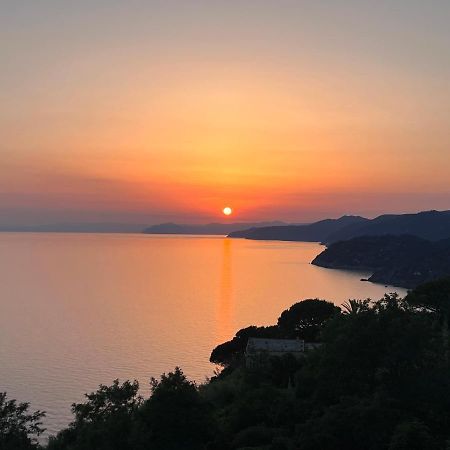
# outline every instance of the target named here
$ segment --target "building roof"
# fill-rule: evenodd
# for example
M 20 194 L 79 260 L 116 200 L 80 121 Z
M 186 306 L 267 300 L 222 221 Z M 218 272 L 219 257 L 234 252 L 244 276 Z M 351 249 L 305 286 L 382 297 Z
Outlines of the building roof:
M 249 338 L 246 349 L 247 353 L 266 351 L 269 352 L 284 352 L 289 353 L 304 352 L 305 348 L 305 343 L 303 340 L 295 339 L 277 339 L 255 338 Z

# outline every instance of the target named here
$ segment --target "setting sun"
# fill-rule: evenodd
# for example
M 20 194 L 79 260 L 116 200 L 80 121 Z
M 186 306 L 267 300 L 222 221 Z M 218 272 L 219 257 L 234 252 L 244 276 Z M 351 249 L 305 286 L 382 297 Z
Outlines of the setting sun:
M 230 207 L 225 207 L 223 210 L 223 214 L 227 216 L 231 215 L 233 211 L 232 210 Z

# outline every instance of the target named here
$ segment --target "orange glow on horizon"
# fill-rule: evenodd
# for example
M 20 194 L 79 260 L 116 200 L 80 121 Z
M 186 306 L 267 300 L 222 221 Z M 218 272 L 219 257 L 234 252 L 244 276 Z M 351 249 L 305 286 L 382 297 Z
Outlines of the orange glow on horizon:
M 346 212 L 363 214 L 367 211 L 406 208 L 441 208 L 448 188 L 446 140 L 439 140 L 439 133 L 412 132 L 419 116 L 410 93 L 415 87 L 393 73 L 391 83 L 381 82 L 373 75 L 363 80 L 336 66 L 331 77 L 326 70 L 316 77 L 288 72 L 281 73 L 274 68 L 227 64 L 197 62 L 187 68 L 168 61 L 166 66 L 152 67 L 152 85 L 145 76 L 129 80 L 129 71 L 115 73 L 110 85 L 70 85 L 70 108 L 63 117 L 59 113 L 59 96 L 32 105 L 31 112 L 43 120 L 26 121 L 21 125 L 28 133 L 18 133 L 15 127 L 5 128 L 2 138 L 5 146 L 14 150 L 2 156 L 3 172 L 0 178 L 0 190 L 4 193 L 1 206 L 10 211 L 42 210 L 78 218 L 81 211 L 94 221 L 110 217 L 129 218 L 132 214 L 144 221 L 206 221 L 218 219 L 225 201 L 233 206 L 242 221 L 269 220 L 303 221 Z M 416 196 L 406 197 L 411 192 L 441 193 L 434 203 Z M 129 61 L 137 74 L 147 74 L 151 69 L 137 61 Z M 120 108 L 111 108 L 109 98 L 116 98 Z M 85 92 L 96 93 L 96 97 L 86 96 Z M 385 86 L 396 86 L 395 92 Z

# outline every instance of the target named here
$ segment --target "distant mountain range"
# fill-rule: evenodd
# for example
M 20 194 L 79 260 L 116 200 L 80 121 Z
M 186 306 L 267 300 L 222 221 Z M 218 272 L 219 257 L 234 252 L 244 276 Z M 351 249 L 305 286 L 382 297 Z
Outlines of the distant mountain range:
M 205 235 L 227 235 L 237 230 L 240 230 L 248 228 L 287 225 L 286 223 L 273 221 L 275 222 L 244 223 L 212 223 L 200 225 L 168 223 L 154 225 L 144 229 L 143 233 L 150 234 L 182 234 Z
M 382 215 L 374 219 L 357 224 L 353 224 L 347 227 L 336 231 L 322 241 L 327 244 L 349 239 L 359 236 L 392 235 L 404 235 L 406 234 L 420 237 L 431 241 L 435 241 L 450 238 L 450 211 L 427 211 L 414 214 L 390 215 Z
M 276 226 L 248 229 L 230 233 L 228 237 L 264 240 L 305 241 L 321 242 L 327 245 L 360 236 L 393 235 L 402 235 L 407 234 L 417 236 L 432 241 L 450 238 L 450 211 L 429 211 L 413 214 L 391 215 L 383 215 L 371 220 L 357 216 L 344 216 L 338 219 L 329 219 L 305 225 Z
M 382 236 L 361 236 L 345 241 L 340 241 L 332 244 L 312 261 L 312 264 L 326 268 L 371 271 L 372 275 L 368 280 L 374 282 L 409 288 L 412 288 L 422 283 L 450 275 L 450 239 L 435 241 L 426 240 L 415 236 L 407 235 L 396 236 L 392 235 Z
M 141 224 L 115 223 L 103 222 L 94 223 L 64 223 L 24 226 L 4 225 L 0 227 L 0 232 L 49 232 L 72 233 L 132 233 L 141 232 L 145 225 Z
M 90 233 L 135 233 L 162 234 L 227 235 L 232 238 L 242 238 L 258 240 L 302 241 L 319 242 L 329 245 L 336 242 L 360 236 L 393 235 L 402 235 L 407 234 L 417 236 L 432 241 L 450 238 L 450 211 L 429 211 L 413 214 L 391 215 L 383 215 L 373 219 L 369 219 L 358 216 L 343 216 L 337 219 L 327 219 L 308 224 L 288 224 L 280 221 L 249 223 L 228 223 L 186 224 L 166 223 L 150 226 L 139 224 L 102 222 L 90 223 L 62 223 L 26 226 L 0 225 L 0 232 L 59 232 Z
M 358 216 L 344 216 L 338 219 L 328 219 L 309 224 L 299 225 L 259 227 L 254 227 L 249 229 L 237 231 L 230 233 L 228 237 L 235 238 L 242 238 L 258 240 L 273 240 L 296 241 L 320 242 L 326 239 L 329 235 L 337 232 L 349 226 L 358 225 L 368 222 L 368 219 Z

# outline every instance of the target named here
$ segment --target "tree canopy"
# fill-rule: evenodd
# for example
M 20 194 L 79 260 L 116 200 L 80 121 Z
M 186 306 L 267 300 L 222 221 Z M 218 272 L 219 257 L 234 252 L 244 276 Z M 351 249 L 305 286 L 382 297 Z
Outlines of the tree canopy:
M 293 305 L 288 309 L 282 312 L 277 323 L 282 335 L 288 337 L 298 337 L 310 341 L 314 341 L 318 340 L 321 329 L 326 321 L 330 319 L 335 314 L 339 313 L 340 309 L 330 302 L 318 299 L 307 299 Z
M 42 427 L 42 419 L 45 415 L 43 411 L 29 412 L 29 403 L 17 403 L 15 399 L 8 400 L 6 392 L 0 392 L 0 450 L 26 450 L 38 448 L 37 441 L 37 437 L 46 430 Z

